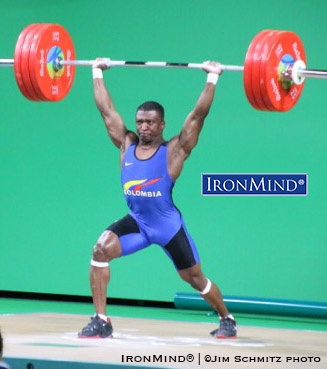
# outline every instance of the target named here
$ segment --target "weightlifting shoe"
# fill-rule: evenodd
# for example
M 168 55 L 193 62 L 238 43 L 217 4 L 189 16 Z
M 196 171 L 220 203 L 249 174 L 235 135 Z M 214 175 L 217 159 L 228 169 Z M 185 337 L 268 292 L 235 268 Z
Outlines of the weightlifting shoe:
M 237 332 L 236 321 L 233 319 L 229 317 L 225 318 L 221 318 L 220 321 L 219 327 L 215 330 L 210 333 L 210 334 L 216 338 L 222 339 L 231 338 L 236 338 L 237 336 Z
M 106 321 L 102 319 L 97 315 L 96 315 L 92 317 L 91 316 L 91 321 L 79 332 L 78 333 L 78 337 L 81 338 L 112 338 L 113 328 L 109 318 Z

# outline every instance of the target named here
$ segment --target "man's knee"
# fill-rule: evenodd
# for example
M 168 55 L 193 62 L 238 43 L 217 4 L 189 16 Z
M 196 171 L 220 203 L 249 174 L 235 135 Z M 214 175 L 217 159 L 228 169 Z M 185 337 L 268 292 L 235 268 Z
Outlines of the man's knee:
M 179 273 L 182 279 L 188 283 L 195 289 L 199 291 L 201 291 L 205 288 L 207 281 L 207 279 L 203 274 L 201 270 L 198 266 L 194 266 L 194 267 L 179 271 Z
M 101 234 L 93 248 L 93 252 L 92 256 L 93 260 L 103 262 L 107 262 L 120 255 L 120 243 L 118 237 L 113 232 L 106 230 Z

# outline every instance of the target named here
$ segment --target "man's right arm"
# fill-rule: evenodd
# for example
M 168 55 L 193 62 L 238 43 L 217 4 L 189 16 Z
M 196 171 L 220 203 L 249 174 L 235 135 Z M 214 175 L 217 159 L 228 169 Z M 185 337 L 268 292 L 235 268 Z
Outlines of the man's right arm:
M 116 110 L 113 101 L 107 88 L 106 87 L 101 71 L 108 68 L 106 64 L 105 60 L 97 59 L 97 62 L 93 66 L 93 77 L 94 97 L 96 105 L 101 114 L 110 137 L 115 146 L 119 148 L 123 152 L 125 148 L 125 145 L 135 140 L 136 136 L 132 131 L 128 131 L 120 115 Z
M 94 93 L 94 97 L 96 105 L 103 119 L 109 135 L 116 147 L 120 148 L 125 141 L 127 130 L 120 115 L 116 110 L 114 106 L 113 102 L 108 91 L 105 86 L 103 78 L 94 78 L 93 81 Z

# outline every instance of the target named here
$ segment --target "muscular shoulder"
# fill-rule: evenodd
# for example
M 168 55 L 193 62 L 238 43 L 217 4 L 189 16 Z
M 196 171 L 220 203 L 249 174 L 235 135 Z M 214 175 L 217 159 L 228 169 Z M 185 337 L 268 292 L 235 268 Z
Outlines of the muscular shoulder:
M 138 137 L 135 133 L 131 131 L 127 131 L 125 136 L 125 140 L 122 143 L 120 149 L 120 157 L 121 161 L 122 161 L 128 148 L 134 143 L 137 143 L 138 141 Z
M 126 151 L 131 144 L 139 142 L 138 141 L 138 136 L 132 131 L 127 131 L 125 137 L 125 139 L 121 148 L 121 151 L 124 152 Z
M 168 171 L 173 180 L 176 180 L 179 176 L 182 170 L 184 162 L 187 158 L 189 155 L 189 153 L 186 153 L 183 148 L 180 144 L 179 136 L 175 136 L 167 143 L 168 157 Z
M 170 139 L 167 144 L 168 153 L 168 157 L 180 157 L 180 159 L 185 160 L 188 156 L 181 144 L 180 139 L 181 138 L 177 135 Z

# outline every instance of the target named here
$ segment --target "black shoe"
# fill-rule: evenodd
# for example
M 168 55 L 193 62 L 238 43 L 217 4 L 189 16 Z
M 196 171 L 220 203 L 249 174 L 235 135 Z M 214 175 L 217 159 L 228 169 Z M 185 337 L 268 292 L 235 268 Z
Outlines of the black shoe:
M 236 322 L 234 319 L 228 318 L 221 318 L 220 320 L 220 324 L 218 328 L 210 333 L 213 336 L 217 338 L 236 338 L 237 336 L 237 331 Z
M 113 328 L 111 323 L 109 319 L 106 321 L 102 319 L 97 315 L 91 317 L 91 322 L 86 326 L 78 333 L 78 337 L 81 338 L 108 338 L 108 337 L 112 338 Z

